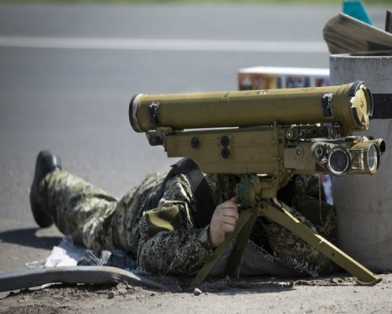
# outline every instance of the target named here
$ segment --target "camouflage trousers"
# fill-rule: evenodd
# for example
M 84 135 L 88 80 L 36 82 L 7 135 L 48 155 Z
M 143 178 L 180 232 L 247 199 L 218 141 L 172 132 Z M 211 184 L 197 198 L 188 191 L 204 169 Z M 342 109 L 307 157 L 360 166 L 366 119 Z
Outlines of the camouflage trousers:
M 139 194 L 137 188 L 133 188 L 119 200 L 118 200 L 105 191 L 92 185 L 81 178 L 63 170 L 58 170 L 46 176 L 40 185 L 40 193 L 43 197 L 46 203 L 46 207 L 52 216 L 56 225 L 60 231 L 66 235 L 71 237 L 76 244 L 79 244 L 95 251 L 116 249 L 120 249 L 131 253 L 136 256 L 138 236 L 137 226 L 141 213 L 138 212 L 139 204 L 144 196 Z M 158 179 L 159 173 L 146 178 L 144 186 L 149 185 L 154 185 Z

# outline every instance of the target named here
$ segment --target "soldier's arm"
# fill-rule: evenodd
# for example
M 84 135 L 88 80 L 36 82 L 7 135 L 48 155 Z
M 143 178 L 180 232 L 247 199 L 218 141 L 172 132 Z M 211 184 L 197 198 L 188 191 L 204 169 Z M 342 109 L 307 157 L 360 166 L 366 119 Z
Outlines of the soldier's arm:
M 192 217 L 192 211 L 191 206 L 193 198 L 189 182 L 185 176 L 180 175 L 171 179 L 167 182 L 164 194 L 157 208 L 147 212 L 143 216 L 139 224 L 140 235 L 140 239 L 138 247 L 138 264 L 148 271 L 161 274 L 192 274 L 201 268 L 206 257 L 212 253 L 213 247 L 209 238 L 209 226 L 202 228 L 195 228 Z

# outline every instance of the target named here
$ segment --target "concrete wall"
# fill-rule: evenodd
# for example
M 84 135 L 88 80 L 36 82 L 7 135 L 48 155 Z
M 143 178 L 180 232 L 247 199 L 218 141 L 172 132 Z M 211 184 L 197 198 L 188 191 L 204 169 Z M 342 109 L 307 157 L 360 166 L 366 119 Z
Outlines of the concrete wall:
M 338 238 L 340 247 L 359 261 L 374 271 L 383 272 L 392 270 L 392 155 L 391 151 L 392 145 L 392 120 L 384 120 L 379 119 L 370 121 L 370 130 L 359 135 L 370 135 L 384 138 L 386 143 L 386 151 L 382 157 L 379 172 L 374 176 L 354 176 L 338 178 L 334 178 L 334 186 L 333 191 L 338 214 Z M 346 83 L 358 80 L 364 81 L 372 93 L 392 93 L 392 56 L 363 56 L 331 55 L 330 60 L 330 72 L 332 84 Z

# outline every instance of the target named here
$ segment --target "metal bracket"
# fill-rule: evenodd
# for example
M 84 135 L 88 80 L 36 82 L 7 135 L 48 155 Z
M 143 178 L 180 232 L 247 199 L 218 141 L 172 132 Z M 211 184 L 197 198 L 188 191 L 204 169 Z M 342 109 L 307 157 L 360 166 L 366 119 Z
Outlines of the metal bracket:
M 333 117 L 333 108 L 332 103 L 333 105 L 333 99 L 334 95 L 331 93 L 327 93 L 322 96 L 321 104 L 324 117 L 329 118 Z
M 159 103 L 153 102 L 148 106 L 148 107 L 150 115 L 150 120 L 154 127 L 157 127 L 159 123 L 159 119 L 160 107 Z

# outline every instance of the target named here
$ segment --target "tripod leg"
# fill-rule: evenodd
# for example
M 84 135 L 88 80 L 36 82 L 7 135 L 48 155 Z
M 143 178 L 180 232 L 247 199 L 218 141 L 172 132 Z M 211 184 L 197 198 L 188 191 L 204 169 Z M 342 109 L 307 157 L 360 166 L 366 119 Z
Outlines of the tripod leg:
M 243 210 L 240 214 L 239 220 L 238 220 L 236 228 L 215 251 L 214 254 L 209 257 L 204 265 L 200 270 L 196 276 L 191 283 L 191 288 L 197 287 L 201 284 L 211 271 L 223 255 L 226 250 L 236 239 L 244 227 L 256 212 L 253 210 Z
M 333 261 L 335 263 L 357 278 L 357 279 L 360 284 L 373 285 L 382 280 L 377 278 L 372 272 L 331 243 L 319 234 L 313 231 L 294 216 L 287 210 L 285 209 L 285 205 L 274 200 L 274 205 L 265 202 L 263 207 L 259 209 L 260 214 L 281 225 L 303 240 L 310 245 Z
M 238 279 L 240 274 L 240 266 L 242 257 L 245 249 L 254 224 L 258 216 L 256 209 L 250 218 L 239 234 L 235 243 L 235 246 L 229 257 L 225 272 L 230 276 L 234 278 Z

